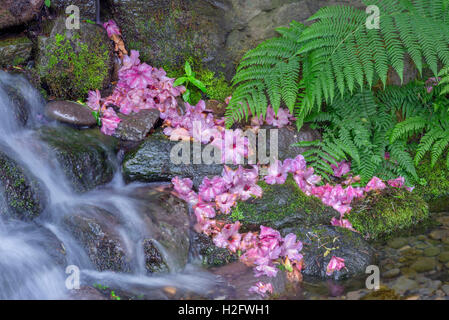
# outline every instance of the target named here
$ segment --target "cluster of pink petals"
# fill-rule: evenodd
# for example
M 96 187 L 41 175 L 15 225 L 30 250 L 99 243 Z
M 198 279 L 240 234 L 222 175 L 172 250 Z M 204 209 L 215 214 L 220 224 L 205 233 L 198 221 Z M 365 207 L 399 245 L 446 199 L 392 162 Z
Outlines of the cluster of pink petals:
M 336 164 L 338 165 L 331 164 L 331 166 L 333 170 L 333 174 L 334 176 L 339 178 L 343 176 L 344 176 L 350 172 L 350 163 L 346 161 L 342 161 Z
M 290 113 L 287 109 L 280 108 L 277 112 L 277 116 L 273 109 L 269 104 L 268 106 L 265 118 L 265 122 L 270 125 L 280 128 L 284 127 L 290 124 L 291 121 L 296 120 Z M 263 116 L 262 115 L 258 117 L 254 116 L 251 119 L 251 125 L 254 127 L 258 127 L 264 124 Z
M 271 283 L 268 283 L 258 282 L 248 290 L 250 291 L 248 292 L 256 293 L 263 297 L 267 297 L 267 293 L 272 294 L 273 292 L 273 287 Z
M 328 276 L 332 275 L 334 271 L 338 271 L 345 267 L 344 259 L 334 256 L 333 255 L 327 267 L 326 273 Z

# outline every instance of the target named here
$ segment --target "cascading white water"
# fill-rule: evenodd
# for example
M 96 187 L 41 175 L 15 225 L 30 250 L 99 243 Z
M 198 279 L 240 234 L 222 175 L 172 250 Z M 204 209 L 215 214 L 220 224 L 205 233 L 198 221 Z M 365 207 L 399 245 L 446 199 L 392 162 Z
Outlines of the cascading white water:
M 54 157 L 49 157 L 50 149 L 35 136 L 35 129 L 43 112 L 44 102 L 39 93 L 21 76 L 8 74 L 0 70 L 0 151 L 6 154 L 34 174 L 41 182 L 48 196 L 48 203 L 43 213 L 31 222 L 26 222 L 0 217 L 0 299 L 68 299 L 72 296 L 65 283 L 68 276 L 65 272 L 66 265 L 76 265 L 81 271 L 81 284 L 97 282 L 128 289 L 138 287 L 142 290 L 170 286 L 201 293 L 213 285 L 215 280 L 211 275 L 189 266 L 186 270 L 158 276 L 148 276 L 145 271 L 142 243 L 142 239 L 148 235 L 138 209 L 141 200 L 131 196 L 137 188 L 142 188 L 142 184 L 123 184 L 119 171 L 108 186 L 82 194 L 74 193 Z M 73 213 L 74 209 L 81 206 L 93 206 L 109 211 L 120 224 L 111 225 L 119 236 L 126 252 L 133 258 L 130 264 L 131 272 L 125 274 L 106 271 L 96 271 L 86 252 L 74 238 L 61 226 L 62 218 Z M 15 117 L 13 103 L 7 91 L 12 86 L 29 107 L 29 117 L 25 126 Z M 48 249 L 53 245 L 56 238 L 62 245 L 66 261 L 64 266 Z M 163 251 L 170 269 L 175 270 L 175 264 L 167 253 Z M 0 208 L 5 208 L 1 204 L 5 197 L 0 190 Z

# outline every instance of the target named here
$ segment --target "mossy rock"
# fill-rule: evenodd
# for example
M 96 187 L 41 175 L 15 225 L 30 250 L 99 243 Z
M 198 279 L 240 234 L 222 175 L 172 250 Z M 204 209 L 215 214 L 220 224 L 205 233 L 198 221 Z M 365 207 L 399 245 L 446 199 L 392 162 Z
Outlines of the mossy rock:
M 449 171 L 444 160 L 447 157 L 443 156 L 437 162 L 434 167 L 431 166 L 430 157 L 427 155 L 417 168 L 418 175 L 425 180 L 425 185 L 416 185 L 415 192 L 418 194 L 429 204 L 429 208 L 431 212 L 440 212 L 449 211 Z
M 193 237 L 193 247 L 195 252 L 200 255 L 202 264 L 207 267 L 220 266 L 225 265 L 238 260 L 238 255 L 231 253 L 228 249 L 216 247 L 212 239 L 208 236 L 204 234 L 195 233 Z
M 5 198 L 0 200 L 0 215 L 17 218 L 23 220 L 31 220 L 37 217 L 44 209 L 47 203 L 47 197 L 41 183 L 27 170 L 19 165 L 20 164 L 11 158 L 5 153 L 0 150 L 0 193 Z
M 312 226 L 316 225 L 329 224 L 333 217 L 339 217 L 339 213 L 331 207 L 325 205 L 317 198 L 313 196 L 307 196 L 299 189 L 294 180 L 289 177 L 284 185 L 269 185 L 264 182 L 258 182 L 263 189 L 263 195 L 261 198 L 253 199 L 243 202 L 239 202 L 230 216 L 235 220 L 239 220 L 247 229 L 255 229 L 262 225 L 278 229 L 290 227 L 295 227 L 301 225 Z
M 83 192 L 91 190 L 100 185 L 106 184 L 112 180 L 114 172 L 113 154 L 116 146 L 116 139 L 102 135 L 98 129 L 79 130 L 64 126 L 59 127 L 41 127 L 37 133 L 39 138 L 48 145 L 53 154 L 57 159 L 62 169 L 75 191 L 79 192 Z
M 49 37 L 39 37 L 38 42 L 38 55 L 36 67 L 43 83 L 47 86 L 50 94 L 58 99 L 67 100 L 84 100 L 89 90 L 104 89 L 109 86 L 113 69 L 113 47 L 104 29 L 97 25 L 81 22 L 80 29 L 66 29 L 64 18 L 59 18 L 55 22 Z
M 415 226 L 429 217 L 429 213 L 428 204 L 415 192 L 410 192 L 404 189 L 388 188 L 381 192 L 371 192 L 365 198 L 359 199 L 354 201 L 351 212 L 346 217 L 352 224 L 355 229 L 365 236 L 371 239 L 385 238 L 396 233 L 401 230 L 405 230 Z

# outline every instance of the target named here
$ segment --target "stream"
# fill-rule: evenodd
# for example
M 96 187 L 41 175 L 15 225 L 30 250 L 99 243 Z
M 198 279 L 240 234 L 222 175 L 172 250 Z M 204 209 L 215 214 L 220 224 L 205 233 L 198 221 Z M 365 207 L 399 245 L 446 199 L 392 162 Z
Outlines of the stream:
M 248 288 L 260 279 L 253 277 L 252 270 L 239 263 L 207 269 L 201 267 L 201 259 L 190 244 L 185 264 L 176 252 L 155 239 L 155 228 L 152 219 L 157 216 L 163 205 L 161 201 L 169 192 L 166 184 L 124 183 L 118 159 L 114 157 L 115 171 L 112 182 L 84 193 L 74 192 L 60 165 L 47 144 L 38 139 L 36 132 L 41 126 L 63 126 L 55 123 L 46 123 L 42 116 L 45 102 L 38 92 L 21 76 L 0 72 L 0 151 L 37 176 L 46 199 L 46 206 L 37 218 L 23 221 L 4 214 L 0 215 L 0 299 L 106 299 L 111 297 L 111 288 L 121 298 L 144 299 L 252 299 L 259 298 L 248 293 Z M 381 271 L 381 283 L 384 288 L 393 288 L 402 298 L 447 299 L 449 294 L 449 214 L 434 214 L 435 223 L 424 231 L 409 236 L 392 239 L 387 243 L 375 244 Z M 359 299 L 371 293 L 365 286 L 365 277 L 341 282 L 326 281 L 305 278 L 301 287 L 286 290 L 277 297 L 285 299 Z M 103 235 L 105 230 L 116 237 L 103 252 L 94 252 L 79 243 L 79 234 L 67 231 L 67 221 L 78 221 L 81 212 L 88 228 L 94 229 L 101 225 L 104 229 L 92 231 Z M 165 262 L 168 269 L 161 273 L 148 273 L 146 239 L 150 239 Z M 8 85 L 14 87 L 29 108 L 26 124 L 22 123 L 14 112 L 13 102 L 7 92 Z M 103 266 L 92 261 L 92 255 L 109 257 L 111 250 L 118 250 L 126 259 L 119 255 L 121 270 L 112 271 L 109 265 Z M 65 284 L 79 270 L 80 288 L 71 287 Z M 0 192 L 0 210 L 8 211 L 5 192 Z M 181 223 L 191 224 L 188 218 Z M 142 211 L 149 212 L 150 220 Z

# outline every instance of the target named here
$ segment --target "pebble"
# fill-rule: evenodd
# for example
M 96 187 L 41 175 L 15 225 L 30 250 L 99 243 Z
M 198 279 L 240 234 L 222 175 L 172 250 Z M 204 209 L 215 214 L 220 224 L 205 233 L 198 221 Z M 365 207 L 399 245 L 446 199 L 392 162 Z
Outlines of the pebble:
M 435 269 L 436 265 L 436 261 L 434 258 L 428 257 L 422 257 L 415 261 L 411 266 L 412 269 L 418 272 L 426 272 Z
M 395 238 L 391 240 L 388 242 L 388 246 L 394 249 L 398 249 L 406 245 L 408 241 L 406 240 L 408 239 L 404 238 L 400 237 L 401 238 Z
M 93 115 L 91 110 L 86 106 L 74 102 L 68 101 L 51 101 L 46 105 L 45 110 L 45 115 L 49 118 L 62 122 L 74 125 L 81 126 L 94 126 L 97 122 Z
M 442 252 L 439 256 L 439 261 L 443 263 L 449 262 L 449 251 L 444 251 L 446 252 Z
M 429 235 L 430 238 L 436 240 L 447 240 L 449 237 L 449 230 L 439 229 L 435 230 L 433 230 Z
M 397 276 L 401 273 L 400 269 L 396 268 L 395 268 L 393 269 L 392 269 L 388 271 L 383 273 L 383 277 L 386 278 L 393 278 Z
M 414 289 L 418 287 L 418 283 L 415 281 L 408 278 L 404 276 L 400 276 L 395 282 L 392 287 L 392 289 L 401 294 L 402 294 L 410 290 Z
M 425 256 L 430 257 L 436 256 L 440 253 L 440 249 L 437 247 L 435 247 L 431 246 L 433 247 L 429 247 L 423 250 L 425 251 L 423 252 Z M 448 260 L 449 262 L 449 258 L 448 256 Z

